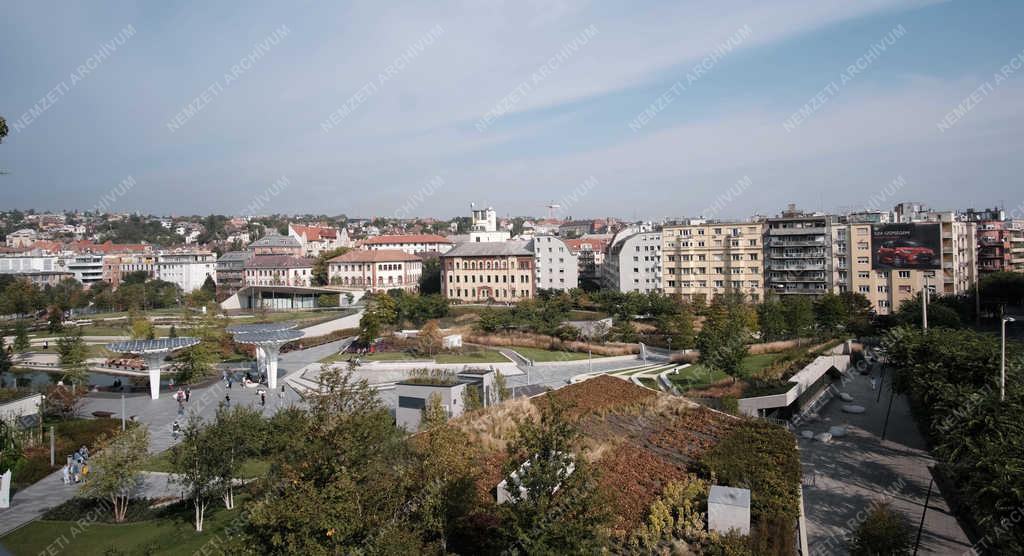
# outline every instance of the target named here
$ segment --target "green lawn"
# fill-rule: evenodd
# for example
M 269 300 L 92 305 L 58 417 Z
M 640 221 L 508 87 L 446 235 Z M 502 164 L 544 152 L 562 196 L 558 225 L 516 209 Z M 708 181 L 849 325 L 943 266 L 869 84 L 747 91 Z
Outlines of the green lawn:
M 755 376 L 764 368 L 770 365 L 783 354 L 778 353 L 772 353 L 768 354 L 750 355 L 744 358 L 741 369 L 741 375 L 745 378 L 750 378 Z
M 240 476 L 247 478 L 255 478 L 265 476 L 270 467 L 270 463 L 266 460 L 252 458 L 243 462 L 240 469 Z M 172 470 L 170 459 L 170 451 L 167 450 L 153 455 L 143 468 L 146 471 L 170 473 Z
M 711 371 L 699 363 L 691 365 L 675 374 L 667 375 L 670 381 L 684 389 L 703 388 L 715 382 L 728 378 L 727 374 L 721 371 Z M 748 355 L 744 359 L 741 366 L 741 375 L 744 379 L 756 376 L 760 371 L 774 362 L 781 354 L 769 354 Z
M 561 351 L 547 350 L 529 347 L 513 346 L 509 348 L 519 353 L 523 356 L 536 362 L 565 361 L 583 360 L 588 358 L 588 353 Z M 596 359 L 602 356 L 594 354 L 592 357 Z
M 455 364 L 488 363 L 503 363 L 509 360 L 496 351 L 480 349 L 473 351 L 467 351 L 463 353 L 440 353 L 433 359 L 437 363 Z M 379 352 L 360 356 L 361 361 L 407 361 L 422 360 L 427 358 L 406 352 Z M 350 353 L 340 354 L 336 353 L 324 358 L 319 361 L 326 364 L 348 361 L 356 356 Z
M 165 518 L 120 524 L 96 523 L 87 523 L 83 526 L 71 521 L 58 521 L 38 520 L 1 538 L 0 543 L 14 555 L 42 554 L 64 552 L 77 555 L 128 554 L 175 555 L 200 553 L 204 547 L 216 549 L 217 545 L 205 546 L 215 538 L 223 542 L 225 530 L 235 522 L 250 501 L 250 496 L 242 494 L 236 496 L 236 509 L 227 510 L 215 501 L 207 509 L 203 533 L 196 533 L 192 521 L 191 505 L 185 504 Z
M 465 351 L 461 354 L 455 353 L 446 353 L 438 354 L 434 360 L 438 363 L 449 363 L 453 364 L 462 363 L 506 363 L 510 361 L 497 351 L 491 350 L 481 349 L 473 351 Z
M 643 377 L 638 380 L 644 385 L 649 388 L 656 390 L 660 390 L 657 380 L 650 378 Z

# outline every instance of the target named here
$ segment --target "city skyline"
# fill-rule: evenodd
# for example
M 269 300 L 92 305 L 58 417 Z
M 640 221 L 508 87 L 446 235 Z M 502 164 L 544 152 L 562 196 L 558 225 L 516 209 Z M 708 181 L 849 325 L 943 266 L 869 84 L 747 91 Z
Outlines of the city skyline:
M 257 11 L 231 8 L 64 6 L 55 20 L 40 18 L 40 5 L 11 7 L 12 31 L 0 39 L 6 50 L 26 53 L 0 65 L 13 84 L 0 92 L 0 105 L 12 131 L 0 149 L 6 208 L 89 209 L 102 203 L 110 211 L 235 214 L 263 196 L 281 213 L 462 215 L 469 200 L 498 207 L 501 214 L 545 214 L 548 203 L 563 204 L 564 214 L 652 219 L 700 214 L 711 206 L 724 219 L 781 209 L 788 203 L 825 212 L 861 207 L 900 180 L 894 200 L 919 199 L 941 208 L 1024 205 L 1015 177 L 1019 172 L 1022 49 L 1011 25 L 1022 8 L 1007 2 L 984 5 L 880 0 L 856 5 L 788 2 L 765 9 L 751 2 L 724 9 L 697 5 L 632 7 L 629 15 L 573 2 L 463 11 L 412 6 L 382 14 L 373 7 L 342 5 L 333 14 L 276 7 Z M 748 185 L 723 203 L 720 197 L 741 182 Z M 110 195 L 128 179 L 134 184 L 122 194 Z M 288 184 L 274 196 L 266 193 L 283 179 Z

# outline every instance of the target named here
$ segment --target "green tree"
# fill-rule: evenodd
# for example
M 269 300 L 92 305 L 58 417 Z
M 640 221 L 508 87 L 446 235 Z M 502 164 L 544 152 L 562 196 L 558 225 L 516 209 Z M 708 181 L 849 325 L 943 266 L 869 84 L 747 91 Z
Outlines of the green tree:
M 790 337 L 804 337 L 813 333 L 815 323 L 815 319 L 813 302 L 805 296 L 797 295 L 784 296 L 782 303 L 783 315 L 784 313 L 787 325 L 787 332 Z
M 205 512 L 212 499 L 219 494 L 218 474 L 222 456 L 210 448 L 201 417 L 192 413 L 183 429 L 181 442 L 172 449 L 170 458 L 175 480 L 182 488 L 186 498 L 191 500 L 194 512 L 194 525 L 197 532 L 203 532 Z
M 617 319 L 614 323 L 609 333 L 614 340 L 621 342 L 636 342 L 638 337 L 635 329 L 632 323 L 627 319 Z
M 708 368 L 721 371 L 732 377 L 734 381 L 741 376 L 742 363 L 748 352 L 748 345 L 751 336 L 750 323 L 757 318 L 751 316 L 752 311 L 742 302 L 734 300 L 720 300 L 716 297 L 715 303 L 710 307 L 701 331 L 697 337 L 697 346 L 700 352 L 700 362 Z
M 321 252 L 314 261 L 311 272 L 312 276 L 312 285 L 319 286 L 327 285 L 329 282 L 328 278 L 329 272 L 328 266 L 328 261 L 336 257 L 343 255 L 351 250 L 349 247 L 340 247 L 335 249 Z
M 864 521 L 859 524 L 851 536 L 849 547 L 851 556 L 875 556 L 879 555 L 898 556 L 910 554 L 912 546 L 912 530 L 906 519 L 887 503 L 873 504 Z
M 48 332 L 55 333 L 62 331 L 63 327 L 63 311 L 58 307 L 55 306 L 50 308 L 48 315 Z
M 761 336 L 764 341 L 778 341 L 786 338 L 788 329 L 785 313 L 782 306 L 782 303 L 774 299 L 765 300 L 765 301 L 758 306 L 758 318 L 761 332 Z
M 183 383 L 192 383 L 212 374 L 218 359 L 218 353 L 224 340 L 224 326 L 213 316 L 208 314 L 198 321 L 190 330 L 188 335 L 199 338 L 200 342 L 183 350 L 175 358 L 174 368 L 178 382 Z
M 671 339 L 671 346 L 676 349 L 690 348 L 694 346 L 695 340 L 695 336 L 693 322 L 694 316 L 685 308 L 677 313 L 669 313 L 658 316 L 656 321 L 658 333 L 664 336 L 666 340 Z
M 205 430 L 203 435 L 208 450 L 215 452 L 211 465 L 215 488 L 222 498 L 227 509 L 233 509 L 235 484 L 243 479 L 240 475 L 241 467 L 245 460 L 259 454 L 264 444 L 266 424 L 260 413 L 249 406 L 236 405 L 230 408 L 223 406 L 218 408 L 214 420 Z
M 442 426 L 447 422 L 448 414 L 442 403 L 440 395 L 436 393 L 432 393 L 427 400 L 422 411 L 420 430 L 431 430 L 437 427 Z
M 11 359 L 10 354 L 7 348 L 5 339 L 6 331 L 0 331 L 0 386 L 4 385 L 4 377 L 13 369 L 13 363 Z
M 88 350 L 82 336 L 81 328 L 76 327 L 69 333 L 57 339 L 57 350 L 59 354 L 59 359 L 65 378 L 71 380 L 73 384 L 83 384 L 86 379 Z
M 836 332 L 845 327 L 849 321 L 848 307 L 838 295 L 828 292 L 814 301 L 814 311 L 817 324 L 823 329 L 829 332 Z
M 367 310 L 362 315 L 359 322 L 359 330 L 360 328 L 359 340 L 361 343 L 368 344 L 373 342 L 380 336 L 381 326 L 380 318 L 375 311 Z
M 423 261 L 421 275 L 419 281 L 419 292 L 422 294 L 441 294 L 441 265 L 440 258 L 435 257 L 429 258 Z
M 503 521 L 502 532 L 510 552 L 532 554 L 598 554 L 606 543 L 605 530 L 610 518 L 599 496 L 594 471 L 587 461 L 580 431 L 569 419 L 566 408 L 553 399 L 543 409 L 539 421 L 525 420 L 518 422 L 514 440 L 508 446 L 509 460 L 504 469 L 510 501 L 500 506 Z
M 15 338 L 13 344 L 13 348 L 16 353 L 22 353 L 30 349 L 31 346 L 28 334 L 28 328 L 24 321 L 18 321 L 15 327 Z
M 149 434 L 145 426 L 134 426 L 111 437 L 101 436 L 97 442 L 97 449 L 89 461 L 90 469 L 88 480 L 83 485 L 80 495 L 110 501 L 113 513 L 114 522 L 124 522 L 129 501 L 134 494 L 145 464 L 148 460 Z
M 501 402 L 509 399 L 511 394 L 510 390 L 508 387 L 507 379 L 500 370 L 495 372 L 495 387 L 498 400 L 490 400 L 489 403 Z
M 9 131 L 7 123 L 4 117 L 0 116 L 0 143 L 2 143 L 3 139 L 8 135 Z
M 153 324 L 146 316 L 135 314 L 130 319 L 131 338 L 140 340 L 151 339 L 155 338 L 155 330 Z
M 4 304 L 2 308 L 4 313 L 11 314 L 15 314 L 22 317 L 32 312 L 40 306 L 41 297 L 38 288 L 26 279 L 15 279 L 7 285 L 4 290 L 2 300 Z

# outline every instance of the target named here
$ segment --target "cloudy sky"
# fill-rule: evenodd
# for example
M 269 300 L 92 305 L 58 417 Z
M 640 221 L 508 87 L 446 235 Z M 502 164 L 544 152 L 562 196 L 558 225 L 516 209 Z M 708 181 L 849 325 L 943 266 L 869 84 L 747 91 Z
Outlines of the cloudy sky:
M 240 3 L 236 2 L 26 2 L 5 4 L 0 63 L 0 111 L 12 130 L 0 148 L 0 208 L 108 208 L 163 214 L 273 212 L 386 215 L 398 212 L 438 216 L 464 214 L 470 202 L 493 205 L 503 214 L 544 214 L 549 203 L 563 204 L 565 215 L 659 218 L 713 212 L 722 217 L 776 213 L 790 201 L 811 209 L 838 210 L 917 199 L 940 209 L 1000 204 L 1011 210 L 1024 204 L 1024 36 L 1020 32 L 1022 2 L 887 0 L 636 2 L 442 0 L 437 2 Z

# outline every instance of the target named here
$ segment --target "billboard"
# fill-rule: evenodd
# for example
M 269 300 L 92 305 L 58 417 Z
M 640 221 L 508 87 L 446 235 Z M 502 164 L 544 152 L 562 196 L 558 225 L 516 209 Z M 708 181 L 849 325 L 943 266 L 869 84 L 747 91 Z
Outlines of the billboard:
M 898 269 L 925 269 L 932 270 L 941 268 L 941 229 L 938 223 L 905 223 L 903 224 L 876 224 L 872 226 L 872 268 L 877 270 Z

